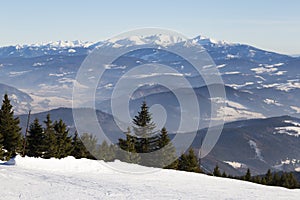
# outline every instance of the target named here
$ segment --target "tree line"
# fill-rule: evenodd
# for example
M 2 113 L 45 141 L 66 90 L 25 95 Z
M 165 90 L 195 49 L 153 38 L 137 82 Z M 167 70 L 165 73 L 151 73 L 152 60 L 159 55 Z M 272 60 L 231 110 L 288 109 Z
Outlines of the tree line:
M 269 169 L 266 174 L 262 175 L 252 176 L 251 173 L 250 169 L 248 168 L 244 176 L 235 176 L 227 175 L 225 171 L 221 172 L 217 164 L 213 171 L 212 175 L 219 177 L 230 178 L 235 179 L 242 180 L 259 184 L 273 186 L 279 186 L 291 189 L 300 188 L 300 184 L 293 173 L 291 172 L 273 172 Z
M 146 102 L 142 103 L 140 110 L 133 120 L 133 126 L 128 128 L 124 134 L 124 138 L 120 138 L 117 144 L 108 144 L 105 140 L 100 144 L 94 135 L 86 133 L 79 135 L 76 131 L 72 135 L 63 120 L 52 121 L 49 113 L 42 123 L 37 118 L 30 124 L 28 132 L 24 135 L 21 134 L 20 122 L 19 118 L 14 117 L 14 111 L 7 94 L 5 94 L 0 111 L 0 160 L 8 160 L 18 154 L 24 156 L 46 158 L 63 158 L 68 156 L 72 156 L 78 159 L 80 158 L 97 159 L 107 161 L 113 161 L 117 159 L 125 162 L 138 164 L 146 166 L 180 170 L 189 172 L 204 173 L 201 169 L 199 161 L 192 147 L 186 152 L 178 156 L 175 148 L 172 144 L 166 128 L 157 131 L 155 123 L 153 121 Z M 257 183 L 267 185 L 281 186 L 289 188 L 295 188 L 300 186 L 292 173 L 273 173 L 269 170 L 265 176 L 252 176 L 249 168 L 245 176 L 235 177 L 226 174 L 225 172 L 221 173 L 217 165 L 212 173 L 208 174 L 220 177 L 233 178 Z

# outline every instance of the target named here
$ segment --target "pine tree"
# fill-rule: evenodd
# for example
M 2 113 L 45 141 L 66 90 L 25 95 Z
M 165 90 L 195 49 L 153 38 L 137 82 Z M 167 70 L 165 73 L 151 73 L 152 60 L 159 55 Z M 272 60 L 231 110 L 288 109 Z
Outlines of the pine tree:
M 281 176 L 280 181 L 280 185 L 287 188 L 290 188 L 290 184 L 286 173 L 283 173 Z
M 223 171 L 222 176 L 222 177 L 227 178 L 227 175 L 225 171 Z
M 142 104 L 140 113 L 138 111 L 138 115 L 134 117 L 133 122 L 134 126 L 133 127 L 134 133 L 137 138 L 137 140 L 135 144 L 135 148 L 137 153 L 142 153 L 141 156 L 141 164 L 147 166 L 157 166 L 157 164 L 155 161 L 155 156 L 146 153 L 154 152 L 159 149 L 158 148 L 158 142 L 159 138 L 154 129 L 156 128 L 156 127 L 148 110 L 148 107 L 145 101 Z
M 47 158 L 56 157 L 57 151 L 57 141 L 53 124 L 51 119 L 50 114 L 47 114 L 46 120 L 44 121 L 45 125 L 44 134 L 45 132 L 45 145 L 47 146 L 47 150 L 44 155 L 44 158 Z
M 47 149 L 47 147 L 45 143 L 45 136 L 43 127 L 40 124 L 38 119 L 36 118 L 32 124 L 31 123 L 30 128 L 27 136 L 26 155 L 33 157 L 43 157 Z
M 178 168 L 179 170 L 191 172 L 195 172 L 200 173 L 201 171 L 197 157 L 195 154 L 193 149 L 191 148 L 188 153 L 189 154 L 182 154 L 179 159 Z
M 148 108 L 148 107 L 145 101 L 144 101 L 141 107 L 141 111 L 137 113 L 139 114 L 138 115 L 134 117 L 133 122 L 134 126 L 133 127 L 134 133 L 138 138 L 140 140 L 139 143 L 137 150 L 138 153 L 146 153 L 151 152 L 151 151 L 153 147 L 150 147 L 151 137 L 155 136 L 156 134 L 154 131 L 155 127 L 156 127 L 153 121 L 152 120 L 151 113 L 149 113 Z
M 213 175 L 219 177 L 221 177 L 221 173 L 218 165 L 217 164 L 213 171 Z
M 97 151 L 97 138 L 91 134 L 85 133 L 83 133 L 81 137 L 81 140 L 85 147 L 86 147 L 87 153 L 87 158 L 90 159 L 96 159 L 94 155 L 96 155 Z
M 300 186 L 299 185 L 299 184 L 295 176 L 291 171 L 290 174 L 289 172 L 287 176 L 289 183 L 289 187 L 290 189 L 294 189 Z
M 160 149 L 158 157 L 159 157 L 160 167 L 163 167 L 169 169 L 177 169 L 178 167 L 178 160 L 176 154 L 176 150 L 174 146 L 172 144 L 167 132 L 166 128 L 162 128 L 162 129 L 159 136 L 159 149 Z
M 141 160 L 141 159 L 140 155 L 136 152 L 136 148 L 135 147 L 137 143 L 137 139 L 136 137 L 131 135 L 131 131 L 130 128 L 128 128 L 126 133 L 126 138 L 125 140 L 121 139 L 119 139 L 119 144 L 118 144 L 121 150 L 118 151 L 118 159 L 128 163 L 132 163 L 139 164 Z
M 68 129 L 66 124 L 60 119 L 57 123 L 57 120 L 54 124 L 54 127 L 56 138 L 57 151 L 56 152 L 56 158 L 63 158 L 68 156 L 71 155 L 72 150 L 72 139 L 69 135 L 69 129 Z
M 251 179 L 251 173 L 249 168 L 248 167 L 246 174 L 244 178 L 246 181 L 250 181 Z
M 4 97 L 0 112 L 0 132 L 2 133 L 3 137 L 3 147 L 6 151 L 5 156 L 7 160 L 14 156 L 19 152 L 22 150 L 21 135 L 21 129 L 19 125 L 19 118 L 14 118 L 14 111 L 7 94 L 5 94 Z
M 252 182 L 256 183 L 261 184 L 261 178 L 258 176 L 256 176 L 252 178 Z
M 138 136 L 145 137 L 153 135 L 153 130 L 155 129 L 155 125 L 152 121 L 151 113 L 147 110 L 149 109 L 145 101 L 142 104 L 140 113 L 139 111 L 138 114 L 138 115 L 134 117 L 133 122 L 136 125 L 134 129 L 136 135 Z
M 88 153 L 85 146 L 84 145 L 81 140 L 79 136 L 77 131 L 76 131 L 72 139 L 72 143 L 73 149 L 71 153 L 71 156 L 75 157 L 77 159 L 83 158 L 87 158 L 88 154 Z
M 187 155 L 188 165 L 189 171 L 194 172 L 200 173 L 201 172 L 199 164 L 198 159 L 193 149 L 191 148 L 188 153 Z
M 103 160 L 107 162 L 111 162 L 111 161 L 115 160 L 116 153 L 115 151 L 115 147 L 111 144 L 112 145 L 108 145 L 108 143 L 104 140 L 101 145 L 99 145 L 97 152 L 97 159 Z
M 266 174 L 265 176 L 266 182 L 266 184 L 271 185 L 273 181 L 271 170 L 269 169 Z
M 261 180 L 261 184 L 266 185 L 267 185 L 267 182 L 264 176 Z
M 280 186 L 281 182 L 280 184 L 280 177 L 278 173 L 274 173 L 272 180 L 272 182 L 270 183 L 266 183 L 269 185 Z

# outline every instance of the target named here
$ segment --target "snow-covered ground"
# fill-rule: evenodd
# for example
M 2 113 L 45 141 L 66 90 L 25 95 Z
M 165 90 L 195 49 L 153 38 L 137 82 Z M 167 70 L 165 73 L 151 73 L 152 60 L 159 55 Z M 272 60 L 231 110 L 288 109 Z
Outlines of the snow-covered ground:
M 117 161 L 110 163 L 109 167 L 104 163 L 100 161 L 93 161 L 85 159 L 77 160 L 71 157 L 60 160 L 54 159 L 46 160 L 34 158 L 26 158 L 16 157 L 16 165 L 0 165 L 0 199 L 73 199 L 160 199 L 257 199 L 299 199 L 300 194 L 300 190 L 290 190 L 283 188 L 258 185 L 252 183 L 222 178 L 212 177 L 206 175 L 170 170 L 161 170 L 142 167 L 137 165 L 127 164 Z M 120 172 L 120 169 L 128 171 L 127 173 Z M 113 169 L 119 169 L 118 171 Z

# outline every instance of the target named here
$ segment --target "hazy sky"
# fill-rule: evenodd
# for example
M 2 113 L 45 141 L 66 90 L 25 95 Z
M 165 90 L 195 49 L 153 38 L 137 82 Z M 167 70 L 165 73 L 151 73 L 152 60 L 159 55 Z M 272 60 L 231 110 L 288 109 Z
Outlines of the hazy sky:
M 288 54 L 300 54 L 300 1 L 296 0 L 253 0 L 249 1 L 235 0 L 209 0 L 205 1 L 197 0 L 192 1 L 186 0 L 182 1 L 174 0 L 150 0 L 146 1 L 140 0 L 111 0 L 107 1 L 95 0 L 78 1 L 74 0 L 50 0 L 46 1 L 36 0 L 12 0 L 8 1 L 1 1 L 0 8 L 0 46 L 19 44 L 27 44 L 60 40 L 74 40 L 97 41 L 105 39 L 122 32 L 138 28 L 149 27 L 155 27 L 171 29 L 180 32 L 189 37 L 194 37 L 198 35 L 204 35 L 215 39 L 249 44 L 261 48 Z

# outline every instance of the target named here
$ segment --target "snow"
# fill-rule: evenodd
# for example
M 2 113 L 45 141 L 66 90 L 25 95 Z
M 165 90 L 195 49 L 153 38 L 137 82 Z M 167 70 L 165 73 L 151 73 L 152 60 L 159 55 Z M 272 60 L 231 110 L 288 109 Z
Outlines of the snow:
M 300 172 L 300 166 L 299 168 L 300 160 L 294 159 L 296 158 L 292 159 L 287 158 L 286 160 L 282 160 L 279 162 L 281 163 L 274 166 L 273 167 L 278 170 L 283 170 L 283 166 L 286 165 L 290 165 L 295 166 L 295 169 L 293 170 L 297 171 L 299 170 Z
M 143 167 L 138 165 L 128 164 L 117 161 L 110 163 L 110 167 L 102 161 L 95 161 L 84 159 L 77 160 L 71 157 L 59 160 L 55 159 L 44 160 L 39 158 L 17 157 L 15 166 L 0 165 L 0 183 L 1 185 L 0 196 L 8 200 L 13 199 L 85 199 L 189 199 L 287 199 L 291 200 L 299 198 L 300 190 L 291 190 L 278 187 L 264 186 L 248 182 L 230 179 L 207 176 L 207 175 L 169 170 L 163 170 Z M 125 168 L 133 172 L 149 170 L 152 172 L 138 174 L 134 173 L 122 173 L 115 170 L 111 167 Z
M 185 41 L 185 39 L 178 36 L 172 36 L 164 34 L 152 34 L 154 35 L 136 36 L 135 35 L 125 38 L 114 38 L 106 41 L 108 46 L 109 45 L 110 45 L 115 48 L 126 47 L 137 45 L 154 44 L 162 46 L 167 46 L 172 45 Z
M 285 74 L 286 73 L 288 72 L 286 71 L 279 71 L 274 74 L 280 76 L 281 76 Z
M 74 49 L 69 49 L 68 52 L 71 53 L 76 53 L 76 50 Z
M 249 144 L 251 148 L 255 150 L 255 154 L 256 158 L 257 158 L 262 161 L 264 161 L 262 154 L 261 156 L 261 151 L 258 147 L 256 142 L 252 140 L 249 140 Z
M 213 103 L 218 104 L 222 103 L 226 103 L 226 106 L 220 106 L 218 110 L 217 111 L 217 117 L 213 117 L 212 119 L 214 120 L 218 120 L 223 119 L 227 122 L 234 121 L 245 118 L 249 119 L 258 118 L 265 118 L 265 116 L 263 114 L 255 112 L 248 110 L 248 108 L 241 104 L 240 103 L 217 97 L 215 98 L 209 98 Z
M 219 69 L 222 68 L 226 66 L 226 64 L 222 64 L 215 67 Z
M 237 71 L 234 71 L 230 72 L 226 72 L 223 74 L 228 75 L 234 75 L 239 74 L 241 73 Z
M 250 110 L 240 109 L 235 107 L 231 107 L 225 106 L 227 107 L 220 107 L 220 109 L 218 111 L 218 117 L 223 117 L 225 113 L 225 122 L 234 121 L 245 118 L 248 119 L 261 118 L 265 118 L 265 116 L 260 113 L 249 111 Z
M 272 84 L 263 85 L 263 88 L 271 88 L 276 87 L 281 85 L 277 83 L 274 83 Z
M 253 71 L 257 74 L 261 74 L 266 73 L 276 72 L 278 69 L 277 68 L 273 68 L 261 67 L 257 67 L 259 68 L 254 68 L 250 70 Z
M 288 120 L 283 121 L 288 124 L 292 124 L 293 126 L 277 127 L 275 129 L 276 131 L 272 134 L 286 134 L 290 136 L 299 137 L 300 135 L 300 123 Z
M 144 74 L 129 76 L 122 76 L 128 78 L 132 78 L 141 79 L 154 77 L 159 76 L 172 76 L 179 77 L 190 76 L 190 74 L 188 73 L 184 74 L 180 73 L 169 73 L 165 72 L 167 73 L 154 73 Z
M 287 82 L 285 83 L 275 83 L 264 85 L 262 86 L 265 88 L 274 88 L 281 91 L 289 92 L 291 90 L 296 89 L 300 89 L 300 86 L 299 79 L 295 79 L 297 80 L 287 80 Z
M 283 106 L 283 105 L 272 99 L 265 99 L 264 102 L 269 105 L 272 104 L 278 106 Z
M 291 126 L 288 126 L 284 127 L 277 127 L 275 128 L 276 132 L 273 133 L 275 134 L 285 134 L 290 136 L 299 137 L 300 135 L 300 127 Z
M 238 85 L 240 84 L 226 84 L 226 85 L 235 89 L 239 89 L 247 86 L 255 84 L 252 82 L 246 82 L 243 84 Z
M 237 102 L 226 100 L 226 104 L 227 103 L 229 107 L 233 107 L 239 109 L 248 109 L 246 107 L 241 104 L 237 103 Z
M 13 77 L 20 76 L 27 73 L 31 72 L 31 70 L 26 70 L 28 71 L 13 71 L 9 72 L 9 77 Z
M 279 67 L 285 64 L 283 63 L 276 63 L 278 64 L 268 65 L 263 65 L 267 68 L 270 68 Z
M 292 164 L 296 164 L 297 163 L 297 159 L 287 159 L 283 161 L 280 162 L 283 164 L 288 164 L 286 165 Z
M 296 113 L 300 113 L 300 107 L 294 106 L 290 106 L 290 108 L 296 111 Z
M 112 89 L 113 88 L 113 84 L 111 83 L 109 83 L 103 86 L 105 89 Z
M 300 123 L 293 121 L 289 120 L 285 120 L 284 122 L 289 124 L 293 124 L 295 126 L 300 127 Z
M 229 59 L 239 58 L 239 56 L 237 55 L 228 54 L 226 57 Z
M 300 84 L 298 79 L 296 80 L 288 80 L 288 82 L 284 84 L 280 84 L 277 88 L 279 90 L 287 92 L 294 89 L 300 89 Z
M 283 122 L 290 126 L 280 127 L 276 127 L 275 130 L 277 130 L 273 133 L 275 134 L 286 134 L 290 136 L 299 137 L 300 135 L 300 123 L 294 121 L 288 120 L 286 120 Z M 291 126 L 292 125 L 294 126 Z
M 37 47 L 43 47 L 47 46 L 51 48 L 53 50 L 57 50 L 57 48 L 71 48 L 80 47 L 87 48 L 96 43 L 92 42 L 90 42 L 78 40 L 72 41 L 64 41 L 60 40 L 58 41 L 54 41 L 38 43 L 34 44 L 24 45 L 18 45 L 16 46 L 16 50 L 20 50 L 24 48 L 28 47 L 32 49 L 36 48 Z
M 38 63 L 35 63 L 31 66 L 36 67 L 37 67 L 45 65 L 45 63 L 41 63 L 37 62 Z
M 231 161 L 223 161 L 228 164 L 234 168 L 236 169 L 243 168 L 247 168 L 247 165 L 244 164 L 239 162 Z
M 33 100 L 33 102 L 31 102 L 31 110 L 35 113 L 47 111 L 51 109 L 54 109 L 60 107 L 71 107 L 72 105 L 72 100 L 71 100 L 68 98 L 55 96 L 51 97 L 52 96 L 47 96 L 38 92 L 36 93 L 28 92 L 28 93 Z
M 232 45 L 232 44 L 226 41 L 219 41 L 215 39 L 209 38 L 205 36 L 199 35 L 201 36 L 198 36 L 192 39 L 193 44 L 194 43 L 197 43 L 201 45 L 208 45 L 212 44 L 219 45 Z

